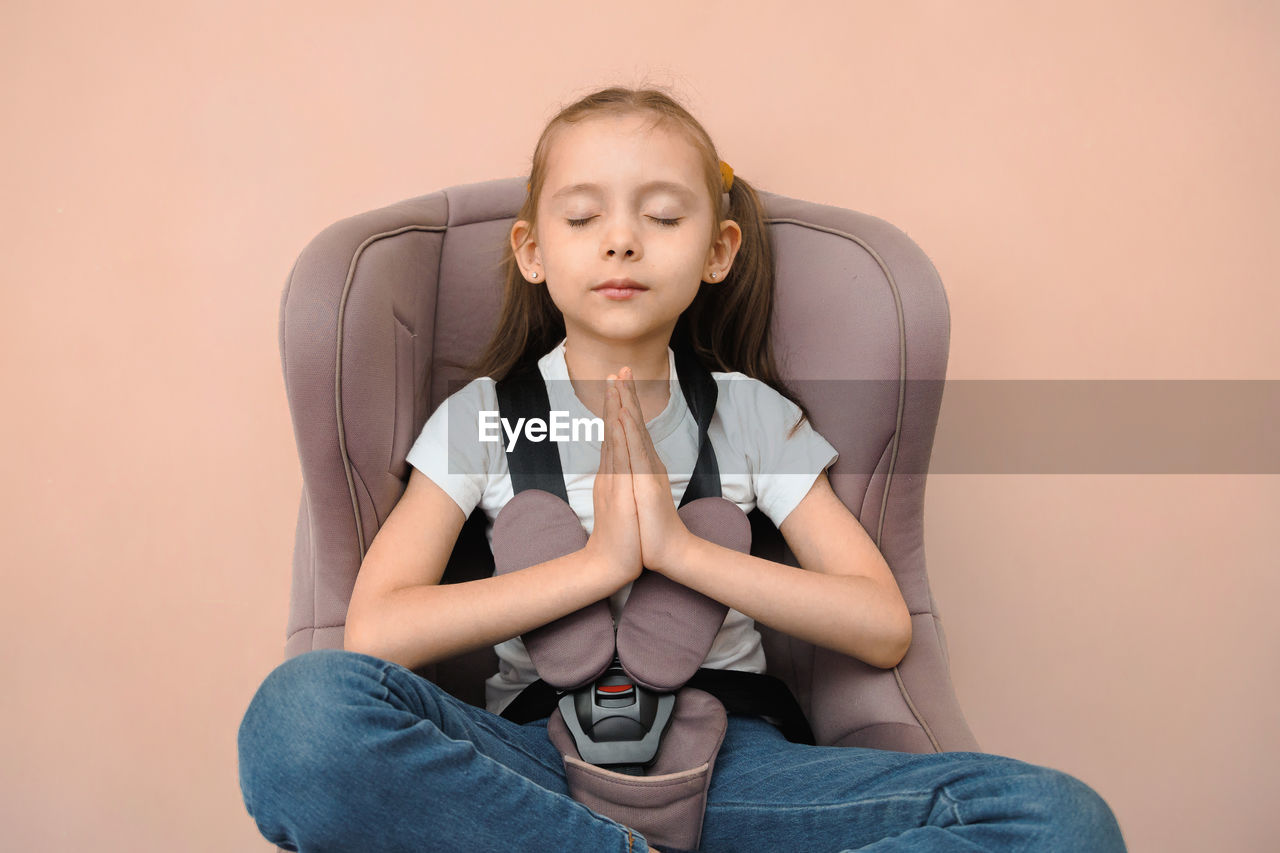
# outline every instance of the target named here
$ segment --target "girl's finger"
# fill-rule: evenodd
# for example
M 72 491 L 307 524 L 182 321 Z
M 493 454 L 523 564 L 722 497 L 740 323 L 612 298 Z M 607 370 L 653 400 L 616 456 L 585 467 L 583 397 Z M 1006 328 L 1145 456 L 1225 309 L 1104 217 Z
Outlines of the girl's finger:
M 618 399 L 617 394 L 614 390 L 614 379 L 613 374 L 609 374 L 609 378 L 604 381 L 604 441 L 609 447 L 609 458 L 612 462 L 615 441 L 617 433 L 613 433 L 613 421 L 618 420 Z
M 627 441 L 628 449 L 627 457 L 633 473 L 640 472 L 648 472 L 647 455 L 646 447 L 642 433 L 648 431 L 639 425 L 637 420 L 631 410 L 625 410 L 622 414 L 624 428 L 623 432 Z
M 615 463 L 616 456 L 617 434 L 612 425 L 617 418 L 618 413 L 617 398 L 614 388 L 614 376 L 610 375 L 606 383 L 604 411 L 604 422 L 605 426 L 601 452 L 605 472 L 610 474 L 617 473 L 617 467 Z
M 644 423 L 643 417 L 633 373 L 628 366 L 625 368 L 627 375 L 623 381 L 627 395 L 629 409 L 639 430 L 639 447 L 646 452 L 656 453 L 648 430 Z
M 608 475 L 613 473 L 612 458 L 612 442 L 609 441 L 608 431 L 606 428 L 604 437 L 601 444 L 601 459 L 599 473 Z
M 647 427 L 642 420 L 643 416 L 640 412 L 638 400 L 635 395 L 633 383 L 628 395 L 634 403 L 624 408 L 629 420 L 630 428 L 627 432 L 629 443 L 638 457 L 644 458 L 656 453 L 652 444 L 652 439 Z
M 641 420 L 643 416 L 640 407 L 638 392 L 635 384 L 634 375 L 630 368 L 628 367 L 623 369 L 627 376 L 621 377 L 627 408 L 631 409 L 636 415 L 637 420 Z
M 616 418 L 613 422 L 614 436 L 614 451 L 613 456 L 615 473 L 630 474 L 632 470 L 629 457 L 628 445 L 622 424 Z
M 626 460 L 627 452 L 625 438 L 619 425 L 620 399 L 616 385 L 616 378 L 612 373 L 608 379 L 605 410 L 606 414 L 606 432 L 610 441 L 610 452 L 612 471 L 616 473 L 622 473 L 630 468 L 623 469 L 623 464 Z

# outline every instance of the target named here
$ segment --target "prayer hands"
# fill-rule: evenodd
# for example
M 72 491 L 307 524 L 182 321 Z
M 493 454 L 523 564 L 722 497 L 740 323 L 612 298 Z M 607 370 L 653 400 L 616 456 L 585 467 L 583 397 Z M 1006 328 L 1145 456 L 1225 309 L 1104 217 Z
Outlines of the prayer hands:
M 629 367 L 623 367 L 617 377 L 611 376 L 607 391 L 606 412 L 610 411 L 610 402 L 622 423 L 638 525 L 643 567 L 664 574 L 677 560 L 691 534 L 677 512 L 666 470 L 656 450 L 644 421 L 632 373 Z
M 644 569 L 637 509 L 633 491 L 633 479 L 619 396 L 610 380 L 604 406 L 605 426 L 600 463 L 593 487 L 594 525 L 585 548 L 593 554 L 593 562 L 610 575 L 619 588 L 636 579 Z

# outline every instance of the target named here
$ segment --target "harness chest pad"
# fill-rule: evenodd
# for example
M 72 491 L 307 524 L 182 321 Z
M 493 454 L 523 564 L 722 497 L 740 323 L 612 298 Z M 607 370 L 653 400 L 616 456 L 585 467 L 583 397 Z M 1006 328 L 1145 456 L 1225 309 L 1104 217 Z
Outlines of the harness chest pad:
M 544 490 L 531 488 L 517 493 L 500 511 L 494 522 L 492 547 L 496 575 L 525 568 L 578 551 L 586 545 L 588 536 L 578 517 L 566 501 Z M 575 689 L 593 681 L 603 673 L 614 658 L 614 624 L 607 600 L 603 599 L 538 628 L 524 633 L 522 639 L 540 677 L 559 690 Z

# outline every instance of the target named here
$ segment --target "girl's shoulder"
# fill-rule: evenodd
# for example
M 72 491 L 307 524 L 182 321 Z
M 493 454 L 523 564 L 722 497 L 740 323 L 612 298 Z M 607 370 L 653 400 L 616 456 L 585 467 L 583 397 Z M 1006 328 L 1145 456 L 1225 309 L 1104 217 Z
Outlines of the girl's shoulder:
M 465 516 L 469 516 L 488 490 L 490 475 L 496 463 L 492 442 L 481 441 L 476 425 L 482 412 L 495 408 L 496 395 L 491 378 L 481 377 L 461 385 L 450 383 L 452 392 L 433 410 L 406 455 L 406 462 L 420 471 L 453 499 Z
M 738 413 L 776 413 L 782 415 L 799 415 L 800 409 L 794 403 L 771 386 L 760 380 L 737 371 L 728 372 L 712 371 L 712 377 L 716 380 L 718 389 L 717 410 L 723 408 Z
M 461 411 L 470 412 L 481 409 L 496 407 L 497 394 L 495 380 L 485 375 L 463 383 L 453 379 L 449 383 L 449 394 L 437 407 L 436 412 L 449 411 Z
M 449 381 L 450 394 L 434 408 L 426 420 L 410 453 L 410 463 L 428 453 L 439 453 L 443 447 L 451 452 L 488 461 L 492 454 L 488 444 L 478 441 L 478 426 L 489 412 L 497 412 L 497 395 L 494 380 L 486 376 L 465 382 Z

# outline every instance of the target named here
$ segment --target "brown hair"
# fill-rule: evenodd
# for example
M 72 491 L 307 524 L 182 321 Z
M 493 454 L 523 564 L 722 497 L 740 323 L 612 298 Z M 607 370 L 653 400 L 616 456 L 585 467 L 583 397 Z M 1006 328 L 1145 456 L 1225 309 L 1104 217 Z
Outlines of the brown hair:
M 727 214 L 722 207 L 723 182 L 718 151 L 703 126 L 667 93 L 651 88 L 610 87 L 593 93 L 562 109 L 543 130 L 532 157 L 528 193 L 516 217 L 536 228 L 537 201 L 546 175 L 548 154 L 559 128 L 597 116 L 652 115 L 654 126 L 661 125 L 683 133 L 701 155 L 707 191 L 721 216 L 713 215 L 708 247 L 717 239 L 721 218 L 733 219 L 741 229 L 743 239 L 731 268 L 722 284 L 702 284 L 697 295 L 677 321 L 671 347 L 688 347 L 709 370 L 741 373 L 765 383 L 797 405 L 802 414 L 791 430 L 792 434 L 809 416 L 806 407 L 789 391 L 777 372 L 770 336 L 774 290 L 773 254 L 760 200 L 751 185 L 734 172 Z M 474 379 L 485 375 L 498 381 L 516 367 L 537 361 L 565 337 L 563 317 L 544 286 L 532 286 L 521 274 L 508 238 L 502 261 L 504 285 L 503 301 L 495 331 L 481 355 L 468 368 Z

